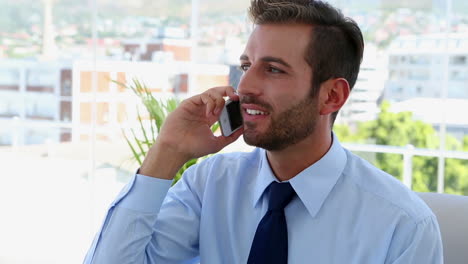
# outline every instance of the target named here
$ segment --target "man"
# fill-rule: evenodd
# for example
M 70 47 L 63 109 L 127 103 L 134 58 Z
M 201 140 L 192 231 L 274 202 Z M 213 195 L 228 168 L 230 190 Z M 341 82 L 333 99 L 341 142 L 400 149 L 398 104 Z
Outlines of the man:
M 255 27 L 239 61 L 243 74 L 236 94 L 232 87 L 217 87 L 185 100 L 168 118 L 138 173 L 112 204 L 104 223 L 87 256 L 85 263 L 184 263 L 199 256 L 201 263 L 373 263 L 442 263 L 442 249 L 439 228 L 434 215 L 418 197 L 391 176 L 379 170 L 341 147 L 331 130 L 336 114 L 345 102 L 357 78 L 363 51 L 363 37 L 356 23 L 325 2 L 304 0 L 253 0 L 249 11 Z M 209 128 L 217 119 L 224 104 L 224 96 L 240 101 L 244 127 L 229 137 L 215 137 Z M 178 170 L 188 159 L 216 152 L 237 139 L 242 134 L 246 143 L 259 147 L 250 153 L 218 154 L 190 168 L 176 185 L 170 189 L 171 181 Z

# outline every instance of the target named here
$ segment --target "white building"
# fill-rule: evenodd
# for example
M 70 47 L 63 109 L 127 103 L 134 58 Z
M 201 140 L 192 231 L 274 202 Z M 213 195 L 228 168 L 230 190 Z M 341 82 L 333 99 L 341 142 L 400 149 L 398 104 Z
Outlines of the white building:
M 133 78 L 137 78 L 160 97 L 173 97 L 175 93 L 181 98 L 193 93 L 198 93 L 215 86 L 228 85 L 229 79 L 229 66 L 216 64 L 195 64 L 173 61 L 164 63 L 117 61 L 94 61 L 78 60 L 72 62 L 25 60 L 5 60 L 0 63 L 0 145 L 11 145 L 16 146 L 81 140 L 89 138 L 91 128 L 95 128 L 97 140 L 111 140 L 121 136 L 121 128 L 130 127 L 136 123 L 137 106 L 144 107 L 131 90 L 118 86 L 113 80 L 129 84 Z M 188 79 L 191 72 L 197 75 L 194 79 L 196 90 L 189 89 Z M 95 95 L 93 85 L 94 77 L 96 81 Z
M 391 105 L 390 111 L 395 112 L 405 112 L 407 111 L 412 112 L 414 119 L 419 120 L 432 125 L 435 129 L 439 129 L 442 123 L 445 123 L 448 133 L 454 136 L 460 140 L 462 140 L 465 135 L 468 135 L 468 117 L 465 112 L 468 107 L 468 99 L 450 99 L 428 98 L 414 98 L 399 102 L 396 102 Z
M 227 85 L 229 80 L 229 66 L 216 64 L 191 64 L 190 62 L 170 61 L 164 63 L 119 61 L 84 61 L 76 60 L 73 65 L 73 94 L 72 141 L 88 140 L 93 130 L 97 139 L 106 141 L 121 140 L 122 134 L 122 129 L 127 129 L 138 126 L 137 119 L 138 110 L 144 120 L 147 119 L 143 105 L 140 99 L 134 95 L 133 91 L 115 83 L 114 80 L 122 83 L 131 84 L 133 79 L 137 79 L 140 83 L 144 84 L 157 99 L 163 99 L 175 96 L 182 99 L 192 94 L 202 92 L 211 87 Z M 194 81 L 196 90 L 188 86 L 189 75 L 192 71 L 195 75 Z M 93 87 L 94 77 L 97 85 Z
M 41 144 L 47 141 L 56 142 L 67 141 L 71 140 L 71 95 L 71 70 L 70 63 L 65 61 L 3 60 L 0 63 L 0 145 L 6 145 Z
M 447 88 L 447 94 L 448 98 L 463 98 L 468 99 L 468 34 L 452 34 L 447 38 L 445 34 L 429 34 L 427 35 L 409 36 L 401 37 L 392 42 L 389 48 L 389 64 L 388 62 L 389 75 L 388 80 L 385 85 L 385 99 L 396 102 L 418 97 L 431 98 L 438 98 L 443 96 L 442 88 Z
M 369 45 L 365 49 L 364 57 L 361 66 L 358 78 L 354 87 L 351 92 L 349 99 L 340 111 L 336 122 L 339 123 L 351 124 L 357 122 L 361 122 L 373 120 L 377 117 L 379 110 L 378 104 L 383 92 L 386 75 L 385 57 L 383 54 L 379 54 L 375 46 Z
M 394 112 L 409 111 L 413 113 L 414 118 L 430 124 L 437 129 L 445 122 L 447 132 L 460 138 L 468 134 L 468 118 L 464 112 L 468 107 L 468 34 L 452 34 L 448 35 L 444 34 L 426 34 L 428 35 L 408 36 L 397 38 L 389 47 L 389 60 L 388 64 L 389 76 L 385 86 L 384 99 L 390 101 Z

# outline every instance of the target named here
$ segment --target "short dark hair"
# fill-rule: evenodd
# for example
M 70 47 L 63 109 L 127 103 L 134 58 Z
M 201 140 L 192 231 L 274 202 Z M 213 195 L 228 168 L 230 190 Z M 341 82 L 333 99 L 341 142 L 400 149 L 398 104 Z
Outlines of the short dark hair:
M 332 78 L 343 78 L 347 80 L 352 90 L 358 77 L 359 70 L 363 55 L 364 45 L 363 37 L 360 29 L 357 24 L 353 19 L 344 16 L 340 10 L 335 8 L 329 4 L 322 1 L 306 0 L 252 0 L 249 10 L 249 15 L 253 23 L 258 25 L 265 24 L 278 24 L 291 23 L 308 24 L 313 26 L 312 32 L 312 37 L 305 54 L 305 59 L 311 68 L 313 77 L 311 95 L 316 97 L 322 83 Z M 332 114 L 332 125 L 336 118 L 338 111 Z

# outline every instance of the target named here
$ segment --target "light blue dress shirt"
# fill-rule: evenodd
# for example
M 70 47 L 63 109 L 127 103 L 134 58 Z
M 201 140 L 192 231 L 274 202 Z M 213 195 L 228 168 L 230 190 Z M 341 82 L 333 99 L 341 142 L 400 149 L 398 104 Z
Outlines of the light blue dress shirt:
M 171 181 L 157 179 L 137 174 L 119 195 L 110 208 L 101 230 L 96 237 L 85 259 L 85 263 L 165 263 L 182 263 L 199 258 L 202 264 L 237 264 L 246 263 L 257 226 L 268 207 L 268 184 L 277 180 L 271 170 L 264 150 L 256 149 L 250 153 L 219 154 L 189 168 L 183 177 L 174 187 L 170 188 Z M 289 263 L 352 264 L 428 264 L 443 263 L 441 236 L 435 216 L 422 200 L 393 177 L 377 169 L 367 162 L 344 149 L 334 135 L 333 144 L 325 156 L 290 180 L 297 195 L 284 210 L 288 227 Z

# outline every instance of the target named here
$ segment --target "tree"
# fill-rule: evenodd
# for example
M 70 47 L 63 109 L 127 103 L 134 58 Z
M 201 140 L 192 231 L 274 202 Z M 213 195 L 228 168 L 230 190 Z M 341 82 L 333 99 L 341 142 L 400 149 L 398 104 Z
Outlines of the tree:
M 338 125 L 333 129 L 342 142 L 368 143 L 382 145 L 402 146 L 411 145 L 416 148 L 431 149 L 435 149 L 439 148 L 439 136 L 436 130 L 429 124 L 419 121 L 413 120 L 412 113 L 408 112 L 393 113 L 389 111 L 390 103 L 384 102 L 381 107 L 381 111 L 376 120 L 360 123 L 353 132 L 349 127 L 342 125 Z M 415 156 L 412 161 L 413 163 L 413 180 L 412 184 L 415 191 L 420 191 L 424 192 L 437 190 L 437 181 L 438 161 L 438 157 L 427 157 Z M 446 159 L 445 176 L 445 192 L 450 193 L 468 195 L 468 160 L 450 159 Z M 403 155 L 393 154 L 377 153 L 372 161 L 378 167 L 401 180 L 403 171 Z M 466 136 L 462 142 L 447 134 L 446 141 L 446 148 L 450 150 L 463 151 L 468 151 L 468 136 Z

